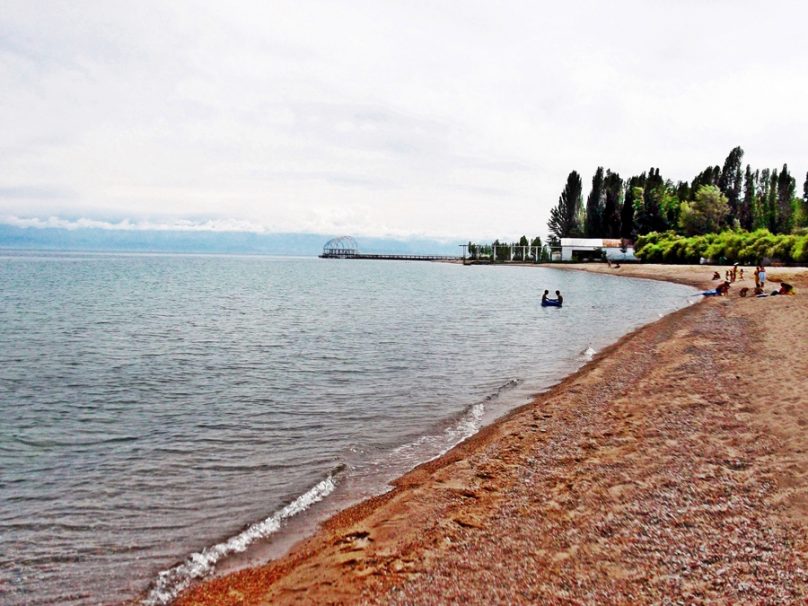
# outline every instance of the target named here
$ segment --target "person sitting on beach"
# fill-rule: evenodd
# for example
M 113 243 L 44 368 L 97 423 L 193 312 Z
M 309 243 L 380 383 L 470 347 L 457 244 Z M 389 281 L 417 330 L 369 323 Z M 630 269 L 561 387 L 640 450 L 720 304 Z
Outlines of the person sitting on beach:
M 556 290 L 555 293 L 556 295 L 556 299 L 560 305 L 561 304 L 563 303 L 563 298 L 559 290 Z
M 741 288 L 739 293 L 741 297 L 746 297 L 748 293 L 749 289 L 748 287 L 745 287 Z
M 549 290 L 545 290 L 542 296 L 541 301 L 543 303 L 545 303 L 548 299 Z
M 720 273 L 717 271 L 715 271 L 713 275 L 712 280 L 720 280 L 721 278 Z
M 795 296 L 796 292 L 793 285 L 783 282 L 781 282 L 780 288 L 777 292 L 781 295 L 788 295 Z
M 754 293 L 756 297 L 763 297 L 767 296 L 764 292 L 762 288 L 760 286 L 756 286 L 754 290 Z
M 728 293 L 730 286 L 729 281 L 726 281 L 721 284 L 715 288 L 699 293 L 704 296 L 722 296 Z

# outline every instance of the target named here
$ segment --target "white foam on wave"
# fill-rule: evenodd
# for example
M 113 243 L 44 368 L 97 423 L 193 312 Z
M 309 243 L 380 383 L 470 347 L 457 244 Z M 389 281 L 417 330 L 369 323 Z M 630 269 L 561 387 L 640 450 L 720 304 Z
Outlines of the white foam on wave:
M 206 548 L 199 552 L 193 553 L 182 563 L 159 573 L 148 595 L 142 602 L 143 606 L 165 606 L 194 581 L 211 573 L 216 565 L 222 558 L 235 553 L 243 552 L 252 542 L 266 537 L 278 531 L 285 520 L 303 512 L 311 506 L 330 495 L 336 488 L 336 480 L 330 475 L 291 503 L 262 521 L 254 524 L 226 541 Z
M 425 461 L 430 461 L 443 455 L 456 445 L 476 433 L 480 429 L 485 410 L 484 403 L 477 403 L 469 408 L 463 416 L 455 423 L 447 428 L 439 435 L 431 434 L 422 436 L 414 441 L 395 448 L 392 452 L 394 460 L 409 460 L 413 465 L 419 462 L 426 462 L 422 459 L 425 449 L 428 453 L 432 449 L 432 455 Z

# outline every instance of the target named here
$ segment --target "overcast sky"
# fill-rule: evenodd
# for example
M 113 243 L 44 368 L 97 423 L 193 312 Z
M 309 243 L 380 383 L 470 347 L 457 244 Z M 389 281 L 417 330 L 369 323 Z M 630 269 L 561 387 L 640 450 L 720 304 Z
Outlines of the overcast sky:
M 424 236 L 466 239 L 545 234 L 548 215 L 572 168 L 583 174 L 586 190 L 598 164 L 627 176 L 658 165 L 664 178 L 689 180 L 709 164 L 721 164 L 732 146 L 741 145 L 754 168 L 789 165 L 801 191 L 808 164 L 808 3 L 775 1 L 577 2 L 368 1 L 318 2 L 309 0 L 238 2 L 0 0 L 0 221 L 21 224 L 119 223 L 123 226 L 174 226 L 367 235 Z

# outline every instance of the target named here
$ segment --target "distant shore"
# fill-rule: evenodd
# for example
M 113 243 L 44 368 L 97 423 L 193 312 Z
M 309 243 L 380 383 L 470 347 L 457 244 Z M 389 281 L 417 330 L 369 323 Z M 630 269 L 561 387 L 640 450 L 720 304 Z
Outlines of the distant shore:
M 435 604 L 444 603 L 590 603 L 607 604 L 718 601 L 724 603 L 798 603 L 808 598 L 808 378 L 804 369 L 808 356 L 808 269 L 770 268 L 768 291 L 781 279 L 797 286 L 797 297 L 740 298 L 738 287 L 752 285 L 751 272 L 725 296 L 685 308 L 631 333 L 549 391 L 490 426 L 436 460 L 420 466 L 395 482 L 395 490 L 340 512 L 280 560 L 205 582 L 180 596 L 175 603 L 184 606 L 307 603 Z M 713 267 L 628 265 L 615 269 L 597 263 L 560 268 L 681 282 L 701 289 L 711 287 Z

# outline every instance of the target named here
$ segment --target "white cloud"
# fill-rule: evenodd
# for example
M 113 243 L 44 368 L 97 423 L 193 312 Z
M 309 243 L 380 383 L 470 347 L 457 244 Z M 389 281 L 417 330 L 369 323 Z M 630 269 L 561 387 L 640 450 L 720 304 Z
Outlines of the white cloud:
M 361 235 L 443 235 L 462 239 L 544 233 L 547 216 L 570 170 L 577 169 L 587 181 L 599 164 L 628 176 L 658 165 L 670 179 L 690 179 L 707 164 L 721 163 L 731 147 L 741 144 L 755 167 L 789 165 L 800 181 L 808 166 L 808 119 L 802 109 L 808 86 L 803 76 L 808 59 L 802 28 L 808 9 L 798 2 L 640 2 L 506 3 L 318 2 L 79 2 L 49 3 L 47 12 L 31 3 L 6 0 L 0 32 L 0 213 L 25 218 L 78 217 L 113 225 L 249 226 L 249 230 L 343 232 Z

